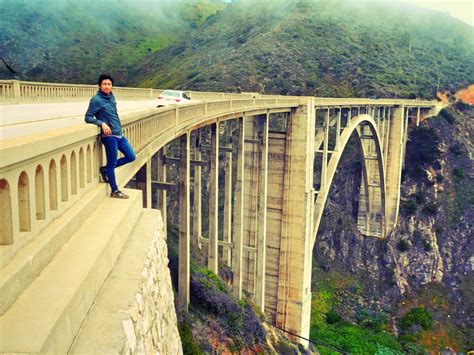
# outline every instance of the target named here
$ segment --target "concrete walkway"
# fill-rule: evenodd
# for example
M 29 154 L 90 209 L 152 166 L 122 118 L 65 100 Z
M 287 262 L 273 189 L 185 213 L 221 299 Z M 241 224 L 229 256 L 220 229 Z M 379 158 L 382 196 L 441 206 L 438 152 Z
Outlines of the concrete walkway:
M 5 140 L 42 132 L 50 131 L 70 126 L 84 124 L 84 116 L 90 100 L 76 102 L 60 103 L 15 104 L 5 105 L 0 105 L 0 140 Z M 117 100 L 117 106 L 119 115 L 128 114 L 147 110 L 156 106 L 156 100 Z

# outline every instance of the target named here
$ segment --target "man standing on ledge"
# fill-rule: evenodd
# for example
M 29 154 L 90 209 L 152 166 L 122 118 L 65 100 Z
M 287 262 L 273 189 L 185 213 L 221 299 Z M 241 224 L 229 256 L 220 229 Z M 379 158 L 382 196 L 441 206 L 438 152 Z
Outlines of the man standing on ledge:
M 98 81 L 99 89 L 97 93 L 90 101 L 88 109 L 85 116 L 85 122 L 96 125 L 101 128 L 101 140 L 106 152 L 107 161 L 107 165 L 99 168 L 99 170 L 102 180 L 109 183 L 112 191 L 110 197 L 126 199 L 130 197 L 118 190 L 115 177 L 115 168 L 134 161 L 136 157 L 135 153 L 127 140 L 123 134 L 119 117 L 117 112 L 116 101 L 112 92 L 113 78 L 107 74 L 100 74 Z M 123 153 L 124 157 L 117 159 L 119 151 Z

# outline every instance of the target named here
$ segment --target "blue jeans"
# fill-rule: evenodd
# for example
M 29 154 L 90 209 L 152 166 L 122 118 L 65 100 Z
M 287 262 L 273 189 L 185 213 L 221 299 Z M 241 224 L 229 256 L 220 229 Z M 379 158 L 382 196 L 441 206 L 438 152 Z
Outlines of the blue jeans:
M 133 149 L 130 145 L 128 141 L 124 136 L 120 137 L 112 136 L 102 136 L 101 139 L 105 149 L 106 153 L 107 161 L 106 170 L 109 183 L 113 192 L 119 191 L 117 186 L 114 169 L 118 167 L 133 161 L 137 158 Z M 125 156 L 117 160 L 118 151 L 122 152 Z

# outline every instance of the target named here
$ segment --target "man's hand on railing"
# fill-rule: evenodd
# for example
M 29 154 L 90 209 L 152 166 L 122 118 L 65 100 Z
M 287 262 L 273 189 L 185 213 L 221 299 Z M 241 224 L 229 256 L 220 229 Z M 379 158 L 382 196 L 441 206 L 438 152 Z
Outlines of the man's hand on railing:
M 101 127 L 104 135 L 106 136 L 110 136 L 112 133 L 112 132 L 110 128 L 106 123 L 102 123 Z

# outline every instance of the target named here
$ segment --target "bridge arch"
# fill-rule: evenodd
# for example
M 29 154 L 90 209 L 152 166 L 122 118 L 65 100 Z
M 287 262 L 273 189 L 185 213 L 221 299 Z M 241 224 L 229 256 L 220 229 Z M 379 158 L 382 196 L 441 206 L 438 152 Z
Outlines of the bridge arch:
M 379 229 L 380 237 L 385 237 L 386 200 L 385 195 L 385 175 L 381 142 L 376 123 L 372 116 L 365 114 L 351 118 L 350 124 L 342 131 L 339 139 L 340 149 L 334 151 L 328 163 L 327 170 L 327 188 L 321 189 L 316 198 L 313 219 L 312 246 L 314 246 L 325 204 L 327 200 L 332 182 L 340 161 L 343 152 L 350 138 L 354 132 L 357 132 L 357 140 L 363 159 L 361 190 L 361 195 L 359 209 L 359 214 L 361 208 L 365 208 L 365 213 L 369 216 L 377 214 L 379 217 L 377 221 L 380 225 Z M 359 230 L 364 234 L 370 234 L 370 226 L 367 230 L 362 230 L 358 222 Z M 378 177 L 378 184 L 374 184 L 370 181 L 374 176 Z

